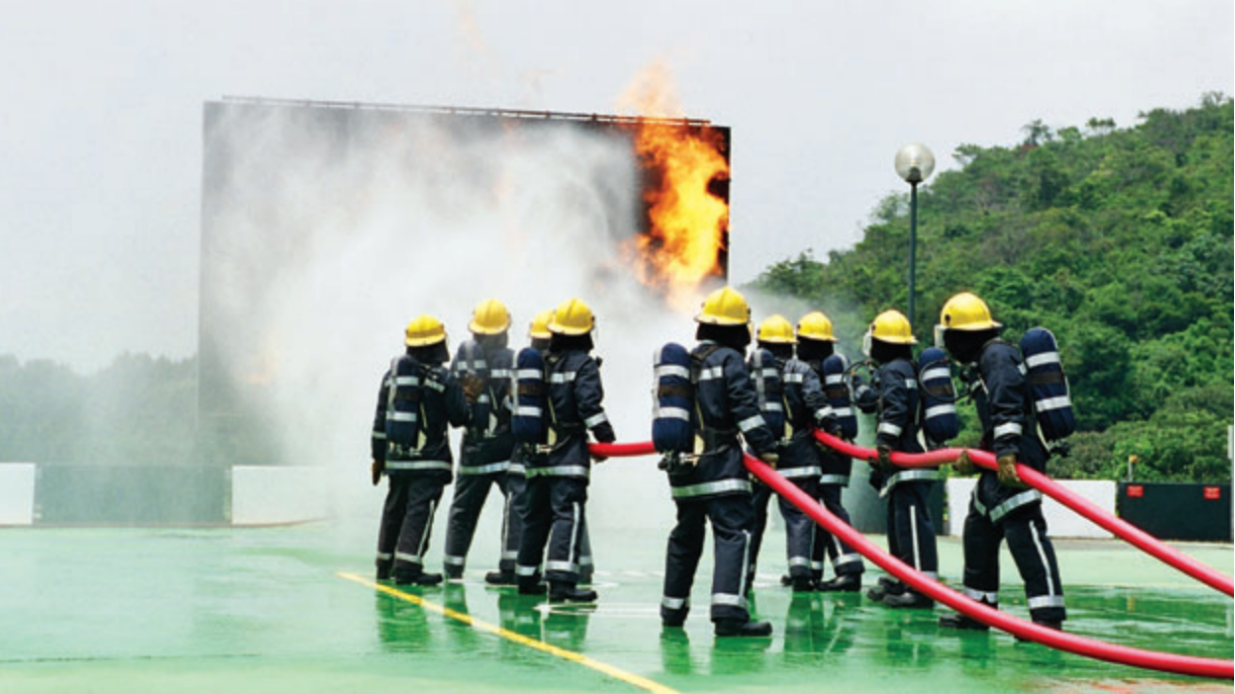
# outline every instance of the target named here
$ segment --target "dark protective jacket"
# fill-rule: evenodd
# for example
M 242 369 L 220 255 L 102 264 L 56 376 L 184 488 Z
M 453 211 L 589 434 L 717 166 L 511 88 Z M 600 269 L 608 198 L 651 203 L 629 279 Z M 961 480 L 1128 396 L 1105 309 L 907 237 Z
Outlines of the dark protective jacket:
M 785 477 L 816 476 L 821 474 L 821 451 L 814 438 L 815 427 L 825 416 L 829 408 L 818 374 L 807 364 L 796 359 L 778 359 L 777 363 L 781 370 L 784 393 L 786 436 L 777 468 Z
M 414 473 L 434 475 L 448 482 L 451 478 L 453 458 L 447 436 L 448 426 L 462 427 L 469 422 L 471 414 L 460 384 L 445 366 L 438 364 L 424 364 L 421 368 L 420 381 L 422 418 L 420 424 L 424 444 L 417 449 L 389 445 L 386 439 L 385 431 L 389 393 L 394 384 L 392 371 L 388 369 L 384 375 L 380 387 L 371 440 L 371 453 L 374 460 L 384 462 L 387 475 L 398 475 Z
M 692 350 L 692 379 L 697 381 L 695 389 L 695 409 L 692 415 L 692 424 L 700 450 L 696 464 L 670 477 L 673 497 L 678 500 L 707 498 L 728 494 L 750 494 L 752 487 L 743 460 L 743 451 L 739 441 L 739 434 L 758 455 L 775 451 L 778 443 L 759 411 L 757 396 L 742 356 L 737 350 L 704 340 Z
M 546 359 L 546 376 L 550 451 L 543 460 L 527 460 L 529 477 L 539 474 L 588 478 L 591 460 L 588 448 L 588 431 L 598 442 L 611 443 L 617 438 L 603 408 L 604 393 L 599 370 L 599 361 L 583 350 L 570 350 L 564 352 L 550 353 Z
M 820 479 L 820 484 L 848 486 L 852 467 L 852 459 L 830 448 L 821 449 L 821 462 L 823 473 Z M 825 390 L 825 409 L 821 419 L 816 422 L 817 428 L 839 437 L 841 433 L 833 408 L 826 400 Z M 826 385 L 822 360 L 813 360 L 806 363 L 822 384 Z M 874 415 L 876 407 L 872 407 L 868 410 L 861 411 Z M 858 406 L 856 395 L 849 407 Z M 872 389 L 863 382 L 862 387 L 868 393 Z M 871 396 L 867 401 L 874 402 L 877 397 Z M 859 381 L 858 377 L 853 375 L 855 382 Z M 853 415 L 852 411 L 843 414 Z
M 465 431 L 462 442 L 461 465 L 467 467 L 470 474 L 500 473 L 508 470 L 514 443 L 510 424 L 511 416 L 508 399 L 514 358 L 513 350 L 503 347 L 484 352 L 484 362 L 478 366 L 488 372 L 486 385 L 475 403 L 470 404 L 470 424 Z M 451 367 L 452 373 L 457 377 L 465 368 L 457 356 Z
M 1000 456 L 1010 453 L 1017 456 L 1018 460 L 1044 473 L 1047 453 L 1037 436 L 1029 388 L 1021 355 L 1017 347 L 999 338 L 985 344 L 978 358 L 978 379 L 971 389 L 982 430 L 982 447 Z
M 916 365 L 908 359 L 896 359 L 880 366 L 877 377 L 879 393 L 878 408 L 877 445 L 896 451 L 919 454 L 925 450 L 919 438 L 919 416 L 920 408 Z M 887 475 L 880 491 L 881 495 L 886 495 L 898 484 L 904 482 L 927 482 L 939 479 L 938 469 L 928 468 L 895 468 L 890 471 L 883 471 Z

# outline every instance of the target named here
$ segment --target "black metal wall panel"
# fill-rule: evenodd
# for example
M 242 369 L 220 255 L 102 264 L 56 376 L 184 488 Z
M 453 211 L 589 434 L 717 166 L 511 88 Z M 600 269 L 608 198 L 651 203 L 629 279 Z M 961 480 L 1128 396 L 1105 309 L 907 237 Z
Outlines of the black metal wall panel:
M 1207 541 L 1230 541 L 1232 537 L 1231 484 L 1161 483 L 1124 482 L 1119 484 L 1117 511 L 1121 518 L 1159 539 Z

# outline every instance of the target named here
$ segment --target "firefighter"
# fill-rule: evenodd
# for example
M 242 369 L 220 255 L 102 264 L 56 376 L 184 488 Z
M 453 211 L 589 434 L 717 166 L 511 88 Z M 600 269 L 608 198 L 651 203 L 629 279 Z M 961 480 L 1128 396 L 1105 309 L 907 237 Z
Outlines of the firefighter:
M 550 601 L 592 602 L 598 598 L 594 590 L 579 589 L 587 495 L 592 457 L 588 448 L 588 433 L 598 442 L 614 442 L 615 434 L 603 408 L 603 389 L 600 374 L 600 360 L 591 356 L 595 320 L 590 306 L 573 297 L 559 305 L 548 325 L 551 334 L 548 355 L 545 359 L 548 413 L 548 449 L 544 456 L 527 461 L 527 485 L 523 535 L 520 545 L 516 570 L 519 593 L 524 594 L 542 594 L 547 590 L 540 580 L 540 567 L 547 543 L 548 549 L 544 565 Z
M 822 384 L 825 394 L 836 392 L 837 409 L 829 407 L 828 416 L 818 425 L 827 433 L 845 438 L 841 421 L 851 417 L 853 435 L 856 436 L 856 417 L 847 401 L 851 395 L 844 376 L 833 373 L 825 375 L 823 365 L 830 357 L 837 356 L 842 365 L 846 364 L 843 356 L 836 353 L 834 348 L 836 340 L 830 319 L 821 311 L 812 311 L 802 317 L 796 326 L 797 358 L 808 365 Z M 864 565 L 861 555 L 821 526 L 816 530 L 811 566 L 817 589 L 826 592 L 858 592 L 861 587 Z M 831 513 L 844 523 L 851 525 L 850 517 L 842 502 L 842 493 L 849 483 L 853 459 L 823 446 L 821 452 L 822 474 L 818 482 L 818 501 Z M 826 581 L 822 579 L 825 554 L 833 566 L 834 576 Z
M 773 355 L 782 390 L 778 401 L 761 407 L 766 412 L 771 406 L 782 414 L 784 423 L 783 439 L 779 446 L 778 472 L 814 499 L 818 497 L 817 486 L 822 472 L 820 463 L 821 452 L 813 437 L 815 422 L 822 419 L 828 411 L 819 379 L 809 366 L 793 357 L 795 340 L 793 325 L 781 315 L 774 315 L 761 322 L 756 344 Z M 785 524 L 789 582 L 795 592 L 809 592 L 815 590 L 816 580 L 812 574 L 811 559 L 816 530 L 816 523 L 802 510 L 778 496 L 780 512 Z M 773 492 L 767 485 L 756 483 L 753 495 L 755 514 L 755 529 L 752 535 L 751 559 L 748 574 L 748 585 L 753 579 L 767 519 L 767 506 Z M 748 365 L 757 384 L 761 381 L 755 368 L 767 368 L 774 365 L 753 364 L 753 358 Z
M 504 498 L 501 539 L 502 543 L 498 571 L 486 574 L 486 582 L 499 585 L 513 585 L 520 521 L 513 507 L 507 481 L 514 441 L 510 431 L 510 412 L 505 406 L 514 354 L 507 346 L 511 318 L 506 306 L 498 299 L 486 299 L 476 306 L 468 326 L 473 338 L 470 344 L 461 345 L 451 366 L 452 373 L 464 383 L 474 383 L 481 393 L 471 407 L 471 424 L 464 430 L 453 498 L 449 511 L 445 545 L 444 568 L 447 579 L 461 579 L 483 506 L 493 486 L 497 486 Z
M 428 548 L 434 514 L 445 484 L 451 482 L 452 456 L 447 435 L 448 426 L 465 426 L 471 415 L 468 402 L 479 398 L 480 390 L 474 383 L 465 389 L 444 365 L 449 356 L 444 325 L 433 316 L 423 315 L 410 322 L 405 331 L 406 353 L 395 358 L 382 380 L 371 439 L 373 485 L 377 485 L 384 474 L 390 481 L 383 509 L 377 548 L 377 579 L 393 578 L 396 584 L 437 585 L 443 575 L 424 573 L 425 555 Z
M 1015 471 L 1018 461 L 1044 474 L 1049 453 L 1036 435 L 1037 429 L 1022 358 L 1018 348 L 1000 339 L 1002 325 L 994 320 L 986 303 L 970 292 L 954 295 L 942 308 L 938 329 L 945 349 L 959 364 L 976 365 L 976 379 L 969 387 L 982 430 L 981 449 L 995 452 L 999 471 L 982 470 L 971 498 L 963 532 L 964 575 L 963 592 L 967 596 L 997 608 L 1000 547 L 1005 538 L 1023 581 L 1031 619 L 1041 625 L 1061 630 L 1066 611 L 1057 561 L 1041 509 L 1041 492 L 1026 488 Z M 958 613 L 947 614 L 940 617 L 940 627 L 985 630 L 989 627 Z M 966 453 L 956 460 L 955 469 L 959 474 L 971 474 L 976 469 Z
M 742 294 L 726 287 L 709 294 L 696 318 L 698 343 L 691 353 L 691 381 L 695 383 L 692 425 L 696 437 L 698 456 L 693 465 L 682 462 L 679 469 L 670 469 L 671 492 L 677 508 L 677 520 L 668 540 L 661 618 L 665 627 L 682 627 L 689 611 L 691 590 L 705 539 L 705 523 L 711 521 L 714 537 L 711 619 L 717 636 L 770 636 L 771 624 L 751 619 L 746 594 L 746 567 L 749 563 L 754 521 L 751 480 L 744 466 L 741 437 L 764 462 L 776 464 L 776 440 L 758 410 L 757 400 L 743 356 L 750 341 L 750 310 Z
M 919 400 L 917 370 L 912 353 L 912 345 L 916 343 L 908 319 L 898 311 L 890 310 L 879 314 L 870 326 L 864 340 L 868 355 L 878 366 L 878 420 L 876 442 L 878 457 L 876 464 L 883 477 L 880 496 L 887 498 L 887 534 L 890 553 L 932 579 L 937 578 L 938 562 L 936 535 L 929 507 L 929 497 L 939 477 L 938 469 L 895 468 L 890 461 L 892 451 L 919 453 L 925 451 L 918 437 Z M 891 607 L 932 608 L 935 601 L 900 582 L 890 582 L 870 591 L 870 596 Z
M 512 453 L 511 464 L 507 472 L 506 481 L 509 503 L 518 517 L 518 523 L 507 523 L 504 547 L 513 547 L 516 560 L 523 529 L 523 519 L 526 514 L 527 494 L 527 467 L 539 460 L 543 466 L 544 453 L 536 451 L 533 447 L 516 445 Z M 529 327 L 529 347 L 543 354 L 548 352 L 552 334 L 548 327 L 554 312 L 552 308 L 536 313 Z M 580 531 L 579 584 L 591 584 L 593 572 L 593 563 L 587 527 L 585 521 Z M 513 569 L 510 576 L 501 576 L 501 585 L 518 584 Z

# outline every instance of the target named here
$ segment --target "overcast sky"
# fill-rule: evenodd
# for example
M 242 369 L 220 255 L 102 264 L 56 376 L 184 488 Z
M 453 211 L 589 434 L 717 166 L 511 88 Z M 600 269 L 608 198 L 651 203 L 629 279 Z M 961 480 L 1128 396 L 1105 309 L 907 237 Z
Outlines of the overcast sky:
M 126 350 L 180 358 L 196 353 L 202 103 L 229 95 L 611 113 L 633 77 L 659 59 L 672 69 L 686 114 L 733 128 L 731 278 L 749 281 L 769 264 L 811 247 L 817 252 L 852 245 L 879 199 L 905 187 L 891 167 L 896 150 L 919 140 L 935 150 L 941 170 L 956 166 L 950 155 L 959 144 L 1010 145 L 1022 138 L 1021 126 L 1037 118 L 1056 128 L 1110 116 L 1120 127 L 1134 125 L 1140 110 L 1193 107 L 1207 91 L 1233 92 L 1235 24 L 1231 0 L 1101 0 L 692 3 L 660 0 L 514 2 L 509 0 L 349 2 L 23 2 L 4 0 L 0 34 L 0 105 L 0 354 L 54 359 L 89 373 Z

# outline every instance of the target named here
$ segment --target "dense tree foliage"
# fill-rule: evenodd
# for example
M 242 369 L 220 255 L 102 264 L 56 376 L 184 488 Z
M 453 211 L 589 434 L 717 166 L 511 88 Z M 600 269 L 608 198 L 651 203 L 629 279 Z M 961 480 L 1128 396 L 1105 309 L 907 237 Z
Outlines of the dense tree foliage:
M 61 364 L 37 359 L 23 364 L 10 355 L 0 358 L 0 460 L 48 463 L 104 463 L 176 465 L 190 461 L 196 453 L 197 369 L 195 359 L 176 361 L 142 355 L 125 354 L 116 358 L 109 367 L 89 377 L 79 376 Z
M 1053 464 L 1056 475 L 1095 478 L 1123 478 L 1129 456 L 1138 456 L 1138 479 L 1218 482 L 1230 478 L 1226 433 L 1232 422 L 1233 324 L 1233 112 L 1231 99 L 1211 93 L 1195 108 L 1180 112 L 1158 109 L 1141 114 L 1139 125 L 1119 130 L 1110 119 L 1091 119 L 1085 128 L 1052 129 L 1037 120 L 1024 127 L 1025 141 L 1010 147 L 960 146 L 954 155 L 962 168 L 944 172 L 919 189 L 916 335 L 928 342 L 941 305 L 954 293 L 968 289 L 985 298 L 1013 341 L 1031 326 L 1044 325 L 1057 333 L 1082 430 L 1074 439 L 1074 455 Z M 838 324 L 857 325 L 887 308 L 907 306 L 908 194 L 886 197 L 857 245 L 817 261 L 808 252 L 770 267 L 755 284 L 763 291 L 797 297 L 836 315 Z M 977 428 L 969 416 L 961 443 L 973 444 Z

